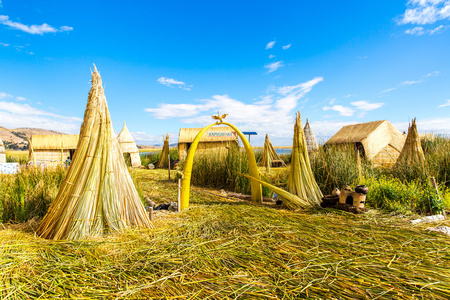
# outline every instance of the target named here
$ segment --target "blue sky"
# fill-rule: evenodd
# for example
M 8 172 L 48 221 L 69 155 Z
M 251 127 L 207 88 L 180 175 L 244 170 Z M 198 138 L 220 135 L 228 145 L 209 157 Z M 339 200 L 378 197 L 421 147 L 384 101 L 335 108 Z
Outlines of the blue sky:
M 411 119 L 417 117 L 420 132 L 450 133 L 450 0 L 376 1 L 314 1 L 126 1 L 36 1 L 0 0 L 0 126 L 9 128 L 38 127 L 69 133 L 79 132 L 89 90 L 90 72 L 94 62 L 102 77 L 115 131 L 120 132 L 124 120 L 138 144 L 161 144 L 163 134 L 170 133 L 171 143 L 176 142 L 180 127 L 199 127 L 212 123 L 211 114 L 228 113 L 227 120 L 235 124 L 243 131 L 257 131 L 259 135 L 251 140 L 253 145 L 262 145 L 265 133 L 269 134 L 274 145 L 291 145 L 295 111 L 300 110 L 303 120 L 309 119 L 313 130 L 320 140 L 326 140 L 344 125 L 386 119 L 403 131 Z

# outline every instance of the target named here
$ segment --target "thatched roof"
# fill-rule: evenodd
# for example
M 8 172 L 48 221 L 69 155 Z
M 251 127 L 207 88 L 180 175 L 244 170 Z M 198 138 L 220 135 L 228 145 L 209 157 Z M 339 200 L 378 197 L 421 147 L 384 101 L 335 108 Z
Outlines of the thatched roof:
M 319 148 L 313 131 L 312 130 L 310 126 L 309 120 L 307 119 L 304 129 L 305 137 L 306 139 L 306 143 L 308 151 L 315 151 Z
M 120 146 L 123 153 L 134 153 L 139 152 L 139 151 L 134 140 L 129 131 L 125 123 L 124 121 L 123 129 L 119 134 L 117 138 L 118 141 Z
M 416 119 L 413 119 L 411 124 L 408 129 L 408 134 L 403 148 L 397 161 L 397 165 L 401 163 L 410 165 L 419 163 L 420 164 L 424 164 L 425 158 L 421 144 L 420 137 L 419 132 L 418 134 L 416 123 Z
M 94 65 L 94 73 L 92 73 L 92 85 L 89 95 L 82 126 L 80 132 L 80 137 L 75 154 L 67 174 L 56 197 L 52 203 L 37 229 L 37 233 L 44 238 L 59 240 L 70 239 L 82 239 L 122 230 L 130 226 L 139 226 L 152 227 L 151 223 L 129 173 L 115 136 L 100 76 Z
M 366 158 L 370 159 L 372 158 L 388 145 L 400 153 L 405 141 L 405 138 L 399 130 L 386 120 L 382 120 L 380 121 L 376 121 L 345 126 L 339 130 L 336 134 L 325 143 L 325 145 L 357 143 L 361 143 L 364 148 Z
M 4 154 L 5 152 L 4 144 L 3 143 L 0 137 L 0 154 Z
M 50 135 L 32 135 L 30 139 L 30 149 L 32 148 L 34 151 L 39 150 L 59 150 L 64 149 L 62 150 L 76 149 L 78 144 L 79 136 L 78 134 L 54 134 Z
M 205 132 L 200 140 L 200 142 L 234 141 L 238 142 L 238 137 L 236 132 L 232 128 L 228 127 L 212 127 Z M 178 143 L 192 143 L 196 136 L 203 128 L 180 128 Z

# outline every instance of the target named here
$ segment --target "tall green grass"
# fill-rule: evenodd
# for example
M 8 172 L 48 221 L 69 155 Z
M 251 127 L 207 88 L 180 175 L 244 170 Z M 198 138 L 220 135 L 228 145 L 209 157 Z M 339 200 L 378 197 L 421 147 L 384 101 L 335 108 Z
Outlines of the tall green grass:
M 67 171 L 63 168 L 58 167 L 54 169 L 47 169 L 43 171 L 37 168 L 32 168 L 28 169 L 22 168 L 20 173 L 14 174 L 0 174 L 0 221 L 4 223 L 9 222 L 23 222 L 36 217 L 43 217 L 47 211 L 50 204 L 56 196 L 63 181 Z
M 218 151 L 209 151 L 197 153 L 195 157 L 195 162 L 193 165 L 191 180 L 192 184 L 199 186 L 216 188 L 251 195 L 251 187 L 249 179 L 237 174 L 236 172 L 247 174 L 249 174 L 249 168 L 247 156 L 245 151 L 232 148 L 228 150 Z M 263 195 L 268 196 L 270 193 L 269 189 L 263 188 Z

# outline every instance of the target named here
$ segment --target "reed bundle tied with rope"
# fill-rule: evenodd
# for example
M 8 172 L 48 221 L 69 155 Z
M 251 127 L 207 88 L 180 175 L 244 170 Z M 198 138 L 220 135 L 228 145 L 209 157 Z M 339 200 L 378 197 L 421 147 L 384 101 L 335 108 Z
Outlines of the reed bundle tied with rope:
M 270 169 L 271 165 L 274 160 L 278 160 L 281 161 L 281 160 L 275 149 L 272 144 L 268 135 L 267 133 L 265 139 L 263 154 L 263 157 L 261 162 L 261 166 L 265 166 L 266 168 Z M 282 165 L 285 166 L 285 162 L 282 162 Z
M 169 136 L 167 133 L 166 136 L 165 135 L 163 146 L 159 160 L 156 167 L 159 168 L 168 168 L 169 164 L 168 156 L 169 154 Z
M 59 240 L 66 239 L 81 239 L 121 230 L 131 226 L 153 227 L 149 219 L 128 171 L 112 126 L 111 120 L 100 76 L 94 64 L 94 71 L 92 75 L 92 86 L 90 91 L 76 152 L 67 175 L 55 199 L 38 227 L 37 232 L 43 238 Z
M 296 121 L 294 127 L 294 132 L 292 153 L 291 162 L 291 169 L 288 175 L 287 191 L 301 198 L 306 199 L 314 206 L 318 206 L 320 203 L 323 195 L 317 184 L 312 171 L 307 148 L 305 135 L 301 123 L 300 111 L 296 115 Z
M 402 164 L 411 165 L 418 164 L 423 165 L 425 161 L 425 158 L 421 144 L 420 137 L 417 128 L 416 123 L 416 119 L 414 118 L 408 128 L 408 132 L 405 143 L 396 164 Z

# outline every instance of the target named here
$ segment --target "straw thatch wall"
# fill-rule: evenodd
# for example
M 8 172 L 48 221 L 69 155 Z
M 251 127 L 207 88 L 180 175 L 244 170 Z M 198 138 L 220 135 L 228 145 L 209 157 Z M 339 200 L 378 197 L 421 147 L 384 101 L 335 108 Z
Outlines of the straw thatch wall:
M 355 147 L 359 149 L 366 159 L 370 161 L 376 166 L 395 164 L 399 156 L 405 142 L 405 138 L 400 131 L 389 122 L 385 120 L 377 121 L 365 123 L 344 126 L 331 138 L 325 143 L 325 146 L 334 145 L 354 144 Z
M 319 147 L 318 146 L 314 133 L 311 128 L 310 125 L 308 118 L 307 120 L 304 129 L 304 130 L 306 141 L 307 148 L 309 152 L 313 151 L 317 151 Z
M 56 135 L 35 135 L 31 136 L 29 146 L 29 154 L 30 160 L 37 163 L 39 162 L 43 163 L 48 166 L 55 166 L 60 165 L 64 163 L 69 156 L 72 161 L 75 150 L 76 150 L 79 137 L 78 133 L 69 135 L 62 134 Z
M 212 127 L 206 131 L 201 138 L 196 151 L 202 152 L 209 151 L 215 151 L 220 149 L 224 149 L 232 147 L 238 147 L 238 137 L 236 132 L 232 128 L 228 127 Z M 178 148 L 179 155 L 180 159 L 184 159 L 186 156 L 191 144 L 197 135 L 203 128 L 181 128 L 179 133 Z
M 0 140 L 0 163 L 6 163 L 6 154 L 5 150 L 4 145 L 1 139 Z
M 137 167 L 141 166 L 141 162 L 140 158 L 139 151 L 134 140 L 129 131 L 124 121 L 123 129 L 122 130 L 119 134 L 117 140 L 118 138 L 119 145 L 121 149 L 123 154 L 129 153 L 131 160 L 131 167 Z

